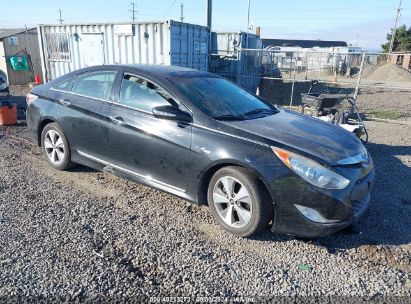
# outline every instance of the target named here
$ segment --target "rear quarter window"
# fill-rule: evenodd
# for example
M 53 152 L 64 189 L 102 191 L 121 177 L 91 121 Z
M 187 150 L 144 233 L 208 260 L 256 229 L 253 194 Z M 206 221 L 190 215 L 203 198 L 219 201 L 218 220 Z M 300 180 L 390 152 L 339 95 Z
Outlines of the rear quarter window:
M 110 95 L 111 91 L 117 72 L 115 71 L 100 71 L 98 72 L 87 73 L 80 76 L 75 80 L 71 90 L 72 92 L 89 97 L 98 99 L 109 100 Z
M 73 78 L 69 78 L 69 79 L 64 80 L 60 82 L 53 86 L 53 88 L 65 91 L 70 91 L 73 83 Z

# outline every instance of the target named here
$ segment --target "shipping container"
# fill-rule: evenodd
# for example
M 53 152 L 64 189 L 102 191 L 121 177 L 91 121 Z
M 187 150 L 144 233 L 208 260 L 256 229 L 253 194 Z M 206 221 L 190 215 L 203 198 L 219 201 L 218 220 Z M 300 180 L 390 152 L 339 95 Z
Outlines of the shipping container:
M 243 32 L 211 32 L 211 39 L 210 62 L 210 72 L 214 73 L 227 78 L 236 83 L 248 91 L 255 93 L 258 86 L 261 72 L 261 56 L 256 56 L 256 50 L 262 50 L 262 42 L 259 36 L 254 34 Z
M 131 23 L 87 24 L 39 25 L 38 29 L 44 79 L 50 80 L 70 72 L 84 67 L 103 64 L 152 64 L 181 66 L 206 71 L 208 70 L 208 54 L 209 32 L 207 27 L 169 20 L 171 21 Z

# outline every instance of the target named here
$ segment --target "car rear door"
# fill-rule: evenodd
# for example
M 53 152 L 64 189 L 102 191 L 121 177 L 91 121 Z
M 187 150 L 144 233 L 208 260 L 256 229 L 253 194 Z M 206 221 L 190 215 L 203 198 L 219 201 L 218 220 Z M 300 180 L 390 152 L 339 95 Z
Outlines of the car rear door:
M 102 70 L 82 73 L 75 78 L 66 90 L 60 90 L 58 102 L 65 107 L 60 111 L 59 121 L 70 144 L 71 148 L 83 156 L 105 160 L 109 157 L 108 152 L 108 126 L 111 97 L 114 81 L 117 74 L 117 70 Z
M 109 147 L 111 154 L 110 162 L 116 168 L 122 171 L 164 186 L 170 186 L 184 192 L 187 186 L 188 167 L 191 144 L 191 124 L 163 119 L 156 118 L 152 113 L 152 108 L 156 106 L 171 105 L 187 111 L 182 104 L 178 103 L 165 91 L 151 81 L 137 75 L 126 72 L 122 78 L 117 97 L 118 102 L 112 104 L 110 114 L 112 120 L 110 124 L 109 135 Z

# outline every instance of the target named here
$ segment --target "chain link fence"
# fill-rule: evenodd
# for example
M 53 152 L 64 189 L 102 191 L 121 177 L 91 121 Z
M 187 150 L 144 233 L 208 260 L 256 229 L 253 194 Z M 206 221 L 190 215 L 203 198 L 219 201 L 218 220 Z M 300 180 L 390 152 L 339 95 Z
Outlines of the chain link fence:
M 297 106 L 301 104 L 302 94 L 315 93 L 347 94 L 356 98 L 364 91 L 374 90 L 387 91 L 411 91 L 410 54 L 389 54 L 361 52 L 328 52 L 313 50 L 299 50 L 295 51 L 243 49 L 223 55 L 212 55 L 211 66 L 211 71 L 235 82 L 248 91 L 258 95 L 268 101 L 280 105 Z

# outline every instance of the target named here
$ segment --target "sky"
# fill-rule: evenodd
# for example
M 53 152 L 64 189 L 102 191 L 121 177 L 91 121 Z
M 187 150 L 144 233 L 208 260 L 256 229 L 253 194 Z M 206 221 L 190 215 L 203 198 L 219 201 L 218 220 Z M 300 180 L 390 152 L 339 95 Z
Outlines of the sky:
M 381 44 L 385 42 L 387 34 L 393 26 L 399 0 L 347 0 L 343 1 L 325 0 L 250 0 L 250 23 L 253 28 L 261 26 L 261 38 L 343 40 L 352 45 L 357 45 L 369 50 L 379 50 Z M 0 0 L 1 5 L 0 16 L 0 28 L 35 26 L 39 24 L 54 24 L 58 23 L 59 14 L 58 9 L 62 9 L 62 17 L 65 23 L 120 22 L 131 21 L 131 0 L 104 1 L 90 0 L 76 0 L 62 1 L 48 0 L 38 1 L 19 0 L 17 6 L 8 0 Z M 184 22 L 206 25 L 206 0 L 156 0 L 148 1 L 134 0 L 136 5 L 136 15 L 138 21 L 180 20 L 180 7 L 183 2 Z M 238 31 L 247 29 L 247 16 L 248 0 L 213 0 L 212 31 Z M 403 0 L 401 15 L 399 21 L 399 25 L 405 24 L 411 27 L 411 0 Z

